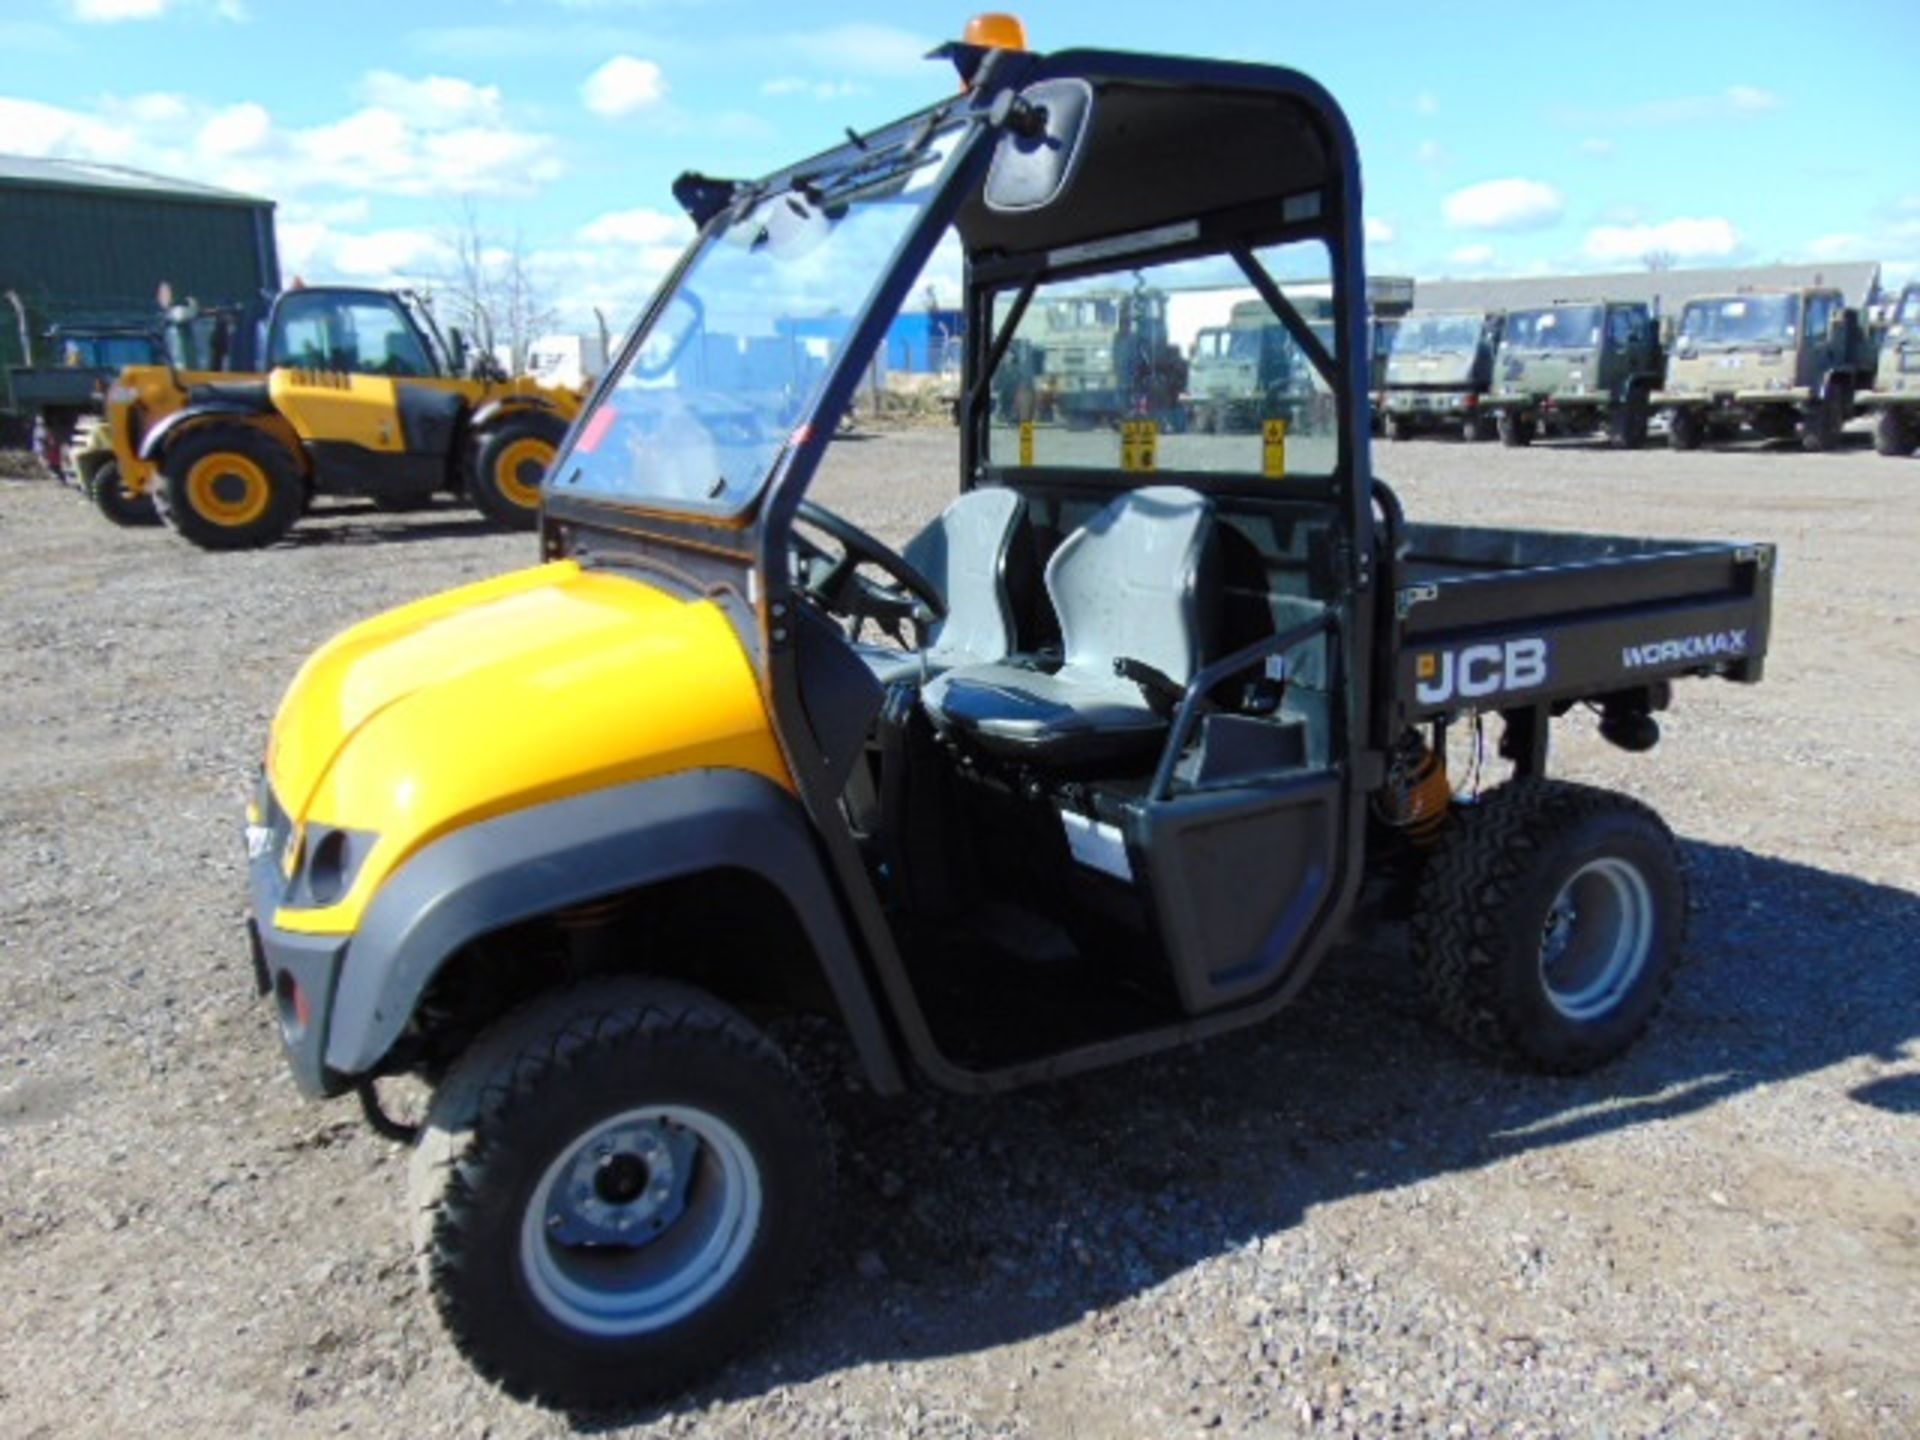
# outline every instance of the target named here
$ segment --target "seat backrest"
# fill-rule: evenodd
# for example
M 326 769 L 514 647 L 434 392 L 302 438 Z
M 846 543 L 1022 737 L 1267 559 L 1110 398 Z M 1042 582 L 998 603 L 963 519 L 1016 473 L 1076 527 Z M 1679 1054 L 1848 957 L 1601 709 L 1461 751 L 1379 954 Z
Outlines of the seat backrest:
M 1115 658 L 1131 658 L 1155 667 L 1177 683 L 1188 683 L 1204 661 L 1218 603 L 1218 587 L 1204 583 L 1203 573 L 1214 557 L 1212 502 L 1184 487 L 1158 486 L 1127 492 L 1105 507 L 1058 546 L 1046 569 L 1046 586 L 1061 626 L 1066 666 L 1110 673 Z
M 1003 659 L 1017 648 L 1018 620 L 1015 600 L 1024 543 L 1024 504 L 1018 493 L 998 486 L 965 491 L 904 548 L 904 557 L 939 587 L 947 602 L 949 612 L 932 633 L 929 650 L 934 656 L 952 656 L 983 663 Z

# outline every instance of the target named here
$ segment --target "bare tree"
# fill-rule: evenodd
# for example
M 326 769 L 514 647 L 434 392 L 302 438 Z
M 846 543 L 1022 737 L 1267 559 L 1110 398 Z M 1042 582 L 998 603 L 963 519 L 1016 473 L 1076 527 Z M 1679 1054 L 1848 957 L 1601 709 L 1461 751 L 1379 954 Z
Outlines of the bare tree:
M 1677 257 L 1671 250 L 1661 249 L 1653 249 L 1641 255 L 1641 262 L 1646 270 L 1657 273 L 1673 270 Z
M 488 234 L 472 199 L 466 199 L 443 237 L 449 259 L 442 271 L 431 278 L 437 308 L 447 324 L 461 328 L 484 353 L 491 355 L 497 347 L 506 347 L 513 372 L 524 371 L 531 343 L 557 325 L 558 313 L 533 270 L 523 236 L 518 231 L 504 244 Z

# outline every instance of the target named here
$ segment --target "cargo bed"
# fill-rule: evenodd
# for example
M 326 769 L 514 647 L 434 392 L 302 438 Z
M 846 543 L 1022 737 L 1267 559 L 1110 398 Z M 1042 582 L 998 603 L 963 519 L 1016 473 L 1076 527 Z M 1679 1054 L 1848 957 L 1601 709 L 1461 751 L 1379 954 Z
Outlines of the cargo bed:
M 1395 710 L 1402 723 L 1457 711 L 1549 708 L 1639 691 L 1681 675 L 1714 675 L 1749 684 L 1760 679 L 1767 649 L 1774 551 L 1771 545 L 1715 543 L 1409 523 L 1398 569 Z

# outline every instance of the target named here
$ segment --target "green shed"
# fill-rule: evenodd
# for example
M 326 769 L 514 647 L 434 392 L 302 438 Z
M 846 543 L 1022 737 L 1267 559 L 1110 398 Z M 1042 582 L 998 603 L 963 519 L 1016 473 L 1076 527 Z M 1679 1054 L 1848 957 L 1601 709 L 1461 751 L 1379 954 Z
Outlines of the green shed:
M 5 292 L 17 294 L 37 361 L 46 362 L 41 339 L 51 325 L 104 321 L 145 323 L 158 320 L 157 289 L 166 281 L 177 301 L 196 300 L 203 311 L 231 311 L 235 362 L 250 361 L 259 324 L 280 284 L 272 201 L 116 165 L 0 154 L 0 375 L 21 362 L 21 317 Z

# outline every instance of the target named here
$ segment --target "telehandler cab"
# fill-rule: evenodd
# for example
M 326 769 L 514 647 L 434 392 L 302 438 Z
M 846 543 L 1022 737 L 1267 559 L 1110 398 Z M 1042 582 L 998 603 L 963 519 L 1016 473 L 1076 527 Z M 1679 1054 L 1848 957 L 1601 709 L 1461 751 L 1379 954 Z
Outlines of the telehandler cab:
M 1687 905 L 1673 837 L 1640 803 L 1546 777 L 1550 720 L 1585 702 L 1621 747 L 1649 749 L 1678 676 L 1759 680 L 1768 637 L 1772 548 L 1410 524 L 1369 463 L 1361 194 L 1352 132 L 1328 93 L 1292 70 L 1164 56 L 953 45 L 962 92 L 751 184 L 684 175 L 674 188 L 700 228 L 562 449 L 542 499 L 543 564 L 408 605 L 350 629 L 307 660 L 277 713 L 249 817 L 252 958 L 298 1084 L 317 1097 L 356 1091 L 376 1127 L 414 1139 L 410 1206 L 426 1287 L 451 1337 L 480 1370 L 514 1393 L 585 1408 L 675 1391 L 740 1345 L 799 1283 L 828 1221 L 833 1163 L 819 1105 L 763 1027 L 797 1009 L 835 1016 L 867 1085 L 886 1095 L 919 1081 L 975 1094 L 1069 1075 L 1264 1021 L 1301 989 L 1343 929 L 1388 910 L 1411 913 L 1416 961 L 1443 1021 L 1484 1051 L 1549 1071 L 1581 1071 L 1618 1055 L 1649 1022 L 1679 959 Z M 1243 435 L 1086 430 L 996 406 L 996 372 L 1058 296 L 1203 278 L 1262 297 L 1325 401 Z M 901 552 L 807 498 L 841 415 L 924 267 L 955 233 L 965 262 L 966 349 L 957 498 Z M 1444 767 L 1448 726 L 1498 712 L 1511 782 L 1458 800 Z M 406 1073 L 434 1087 L 417 1130 L 383 1111 L 375 1082 Z M 1316 331 L 1281 284 L 1330 287 L 1333 323 Z M 899 629 L 904 647 L 850 638 L 858 620 Z
M 139 523 L 151 504 L 183 537 L 208 550 L 270 545 L 291 530 L 315 494 L 363 495 L 383 509 L 424 507 L 438 491 L 463 494 L 497 525 L 531 529 L 538 523 L 540 481 L 581 403 L 578 392 L 497 374 L 488 356 L 470 367 L 460 332 L 443 338 L 429 311 L 412 293 L 318 286 L 290 289 L 277 297 L 268 322 L 266 375 L 184 372 L 167 365 L 124 369 L 108 392 L 107 422 L 114 455 L 111 476 L 92 490 L 97 506 L 115 524 Z

